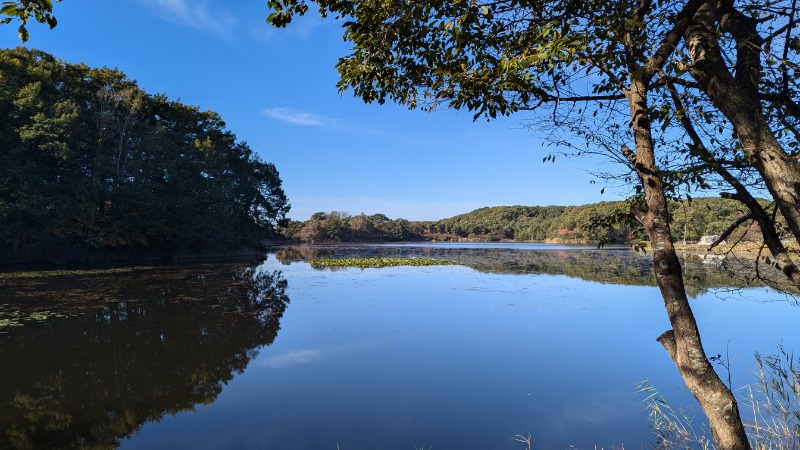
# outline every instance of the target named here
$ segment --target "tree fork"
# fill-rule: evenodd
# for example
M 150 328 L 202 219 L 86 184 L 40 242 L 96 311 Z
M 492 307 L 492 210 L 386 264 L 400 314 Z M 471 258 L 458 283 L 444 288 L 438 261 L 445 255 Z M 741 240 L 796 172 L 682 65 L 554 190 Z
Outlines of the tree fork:
M 732 124 L 741 143 L 744 152 L 764 180 L 794 236 L 800 240 L 800 163 L 785 152 L 770 128 L 761 110 L 757 80 L 760 66 L 753 55 L 752 46 L 760 39 L 755 30 L 755 21 L 739 12 L 728 2 L 721 2 L 716 7 L 707 2 L 695 15 L 693 24 L 686 29 L 685 38 L 692 62 L 691 73 L 711 101 Z M 737 40 L 738 49 L 735 78 L 731 73 L 723 59 L 717 38 L 717 23 Z
M 721 164 L 705 146 L 700 136 L 697 132 L 675 87 L 671 80 L 665 78 L 665 83 L 677 111 L 683 111 L 680 117 L 680 122 L 691 139 L 695 150 L 701 154 L 703 160 L 718 174 L 735 189 L 736 193 L 720 193 L 722 198 L 734 199 L 742 203 L 751 211 L 750 215 L 741 219 L 734 224 L 707 248 L 708 252 L 718 245 L 737 227 L 749 218 L 754 219 L 758 223 L 765 243 L 783 272 L 795 286 L 800 287 L 800 270 L 786 249 L 777 232 L 774 219 L 769 217 L 759 203 L 750 193 L 746 187 Z

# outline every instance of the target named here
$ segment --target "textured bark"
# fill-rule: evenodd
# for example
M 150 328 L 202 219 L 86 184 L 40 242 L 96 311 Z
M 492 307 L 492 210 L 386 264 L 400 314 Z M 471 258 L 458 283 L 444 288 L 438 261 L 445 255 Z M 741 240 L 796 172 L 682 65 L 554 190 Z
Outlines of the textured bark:
M 750 448 L 735 398 L 713 369 L 703 349 L 698 328 L 686 294 L 680 262 L 673 246 L 664 187 L 657 169 L 647 109 L 646 82 L 634 80 L 630 88 L 625 91 L 629 106 L 636 145 L 635 152 L 623 146 L 623 154 L 631 160 L 642 184 L 647 202 L 646 209 L 634 212 L 648 233 L 653 250 L 653 261 L 656 278 L 672 328 L 658 338 L 674 362 L 686 385 L 697 400 L 709 421 L 713 439 L 720 450 L 741 450 Z
M 692 61 L 692 75 L 715 107 L 719 109 L 732 124 L 746 156 L 760 174 L 795 237 L 800 239 L 800 163 L 785 152 L 769 126 L 761 108 L 758 89 L 760 78 L 760 48 L 762 41 L 756 31 L 756 22 L 733 8 L 732 2 L 723 0 L 716 4 L 707 3 L 699 9 L 691 26 L 686 29 L 685 38 Z M 719 45 L 717 25 L 725 32 L 730 33 L 737 42 L 737 51 L 734 77 L 725 63 Z
M 713 155 L 706 147 L 696 130 L 688 114 L 681 114 L 680 121 L 691 140 L 695 150 L 709 167 L 719 175 L 735 189 L 735 194 L 721 193 L 722 197 L 738 200 L 750 210 L 751 214 L 740 222 L 735 223 L 708 248 L 709 251 L 721 242 L 737 227 L 749 218 L 755 220 L 759 225 L 765 244 L 775 259 L 779 267 L 790 281 L 800 289 L 800 270 L 785 247 L 778 234 L 774 220 L 766 212 L 757 200 L 749 191 L 745 185 L 716 160 Z M 677 111 L 686 109 L 676 90 L 674 85 L 667 81 L 667 86 Z

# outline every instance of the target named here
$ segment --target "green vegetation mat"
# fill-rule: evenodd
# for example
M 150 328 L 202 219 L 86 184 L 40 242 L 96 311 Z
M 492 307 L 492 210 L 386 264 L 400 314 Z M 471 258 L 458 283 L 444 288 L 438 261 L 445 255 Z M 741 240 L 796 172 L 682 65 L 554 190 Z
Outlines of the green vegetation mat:
M 347 267 L 370 268 L 376 268 L 398 266 L 423 266 L 446 265 L 463 265 L 453 261 L 418 258 L 387 258 L 377 257 L 375 258 L 352 258 L 330 259 L 321 259 L 309 261 L 313 268 L 334 267 Z
M 13 310 L 9 311 L 0 311 L 0 335 L 8 333 L 11 327 L 19 327 L 25 325 L 26 323 L 43 322 L 51 318 L 62 318 L 67 317 L 66 315 L 48 310 L 42 310 L 24 311 Z
M 54 270 L 36 271 L 0 273 L 0 279 L 25 278 L 44 278 L 60 276 L 104 275 L 132 272 L 138 270 L 152 268 L 150 267 L 137 267 L 112 268 L 108 269 L 98 269 L 82 270 L 78 269 L 70 270 Z

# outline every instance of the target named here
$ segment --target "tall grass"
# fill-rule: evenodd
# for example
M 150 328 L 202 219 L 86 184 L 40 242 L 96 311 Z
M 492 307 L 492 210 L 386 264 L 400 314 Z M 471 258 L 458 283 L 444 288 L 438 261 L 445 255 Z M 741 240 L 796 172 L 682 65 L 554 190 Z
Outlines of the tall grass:
M 796 357 L 780 345 L 776 354 L 764 356 L 758 353 L 755 354 L 759 369 L 756 381 L 743 387 L 737 391 L 738 402 L 751 411 L 751 418 L 745 425 L 751 446 L 755 450 L 800 450 L 800 357 Z M 636 392 L 645 396 L 644 401 L 648 414 L 648 418 L 658 442 L 655 448 L 662 449 L 699 449 L 708 450 L 716 448 L 709 436 L 709 430 L 704 426 L 700 429 L 696 429 L 694 415 L 683 409 L 674 409 L 647 379 L 638 383 Z
M 749 385 L 742 388 L 747 395 L 742 403 L 751 407 L 753 418 L 752 423 L 746 424 L 753 448 L 757 450 L 800 450 L 800 357 L 795 358 L 792 352 L 786 350 L 784 346 L 779 346 L 777 354 L 763 356 L 756 352 L 755 356 L 759 367 L 755 388 Z
M 674 408 L 652 384 L 649 380 L 646 379 L 637 383 L 636 394 L 644 395 L 643 403 L 645 403 L 649 422 L 657 439 L 655 449 L 697 449 L 708 450 L 714 448 L 712 443 L 708 436 L 708 430 L 704 427 L 699 430 L 695 429 L 696 420 L 691 412 L 683 408 Z

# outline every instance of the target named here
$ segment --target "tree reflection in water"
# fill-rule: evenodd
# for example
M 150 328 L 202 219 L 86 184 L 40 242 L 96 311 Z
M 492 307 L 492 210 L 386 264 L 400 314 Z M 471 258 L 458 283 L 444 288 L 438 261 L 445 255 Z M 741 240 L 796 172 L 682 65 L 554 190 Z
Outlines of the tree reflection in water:
M 310 245 L 276 248 L 275 256 L 283 264 L 322 258 L 417 257 L 455 261 L 484 273 L 562 275 L 594 282 L 640 286 L 655 286 L 651 255 L 633 252 L 629 247 L 618 247 L 599 249 L 593 246 L 541 246 L 537 248 L 526 248 L 522 245 L 508 244 L 504 247 L 500 244 L 484 246 L 480 244 L 418 244 L 404 245 L 369 245 L 347 244 L 314 246 Z M 746 256 L 704 255 L 685 254 L 680 258 L 684 269 L 687 294 L 693 298 L 703 294 L 714 288 L 743 288 L 762 285 L 765 278 L 771 278 L 769 285 L 787 292 L 797 293 L 793 287 L 784 281 L 774 268 L 761 264 L 760 273 L 756 273 L 752 258 Z M 326 268 L 319 270 L 337 270 Z
M 277 335 L 280 321 L 289 301 L 285 291 L 287 283 L 280 272 L 266 272 L 258 269 L 216 265 L 197 268 L 167 268 L 126 276 L 90 280 L 91 276 L 66 277 L 59 282 L 34 283 L 27 288 L 40 290 L 33 294 L 22 289 L 14 296 L 0 289 L 0 308 L 20 307 L 20 303 L 55 295 L 61 287 L 64 292 L 87 291 L 87 285 L 99 285 L 114 292 L 115 300 L 95 307 L 94 312 L 16 328 L 0 336 L 0 353 L 4 362 L 0 375 L 0 448 L 115 448 L 121 438 L 132 434 L 147 421 L 158 421 L 166 415 L 193 409 L 194 405 L 212 403 L 235 374 L 243 372 L 262 346 L 271 344 Z M 138 288 L 143 279 L 150 284 L 146 294 Z M 137 294 L 124 298 L 125 291 Z

